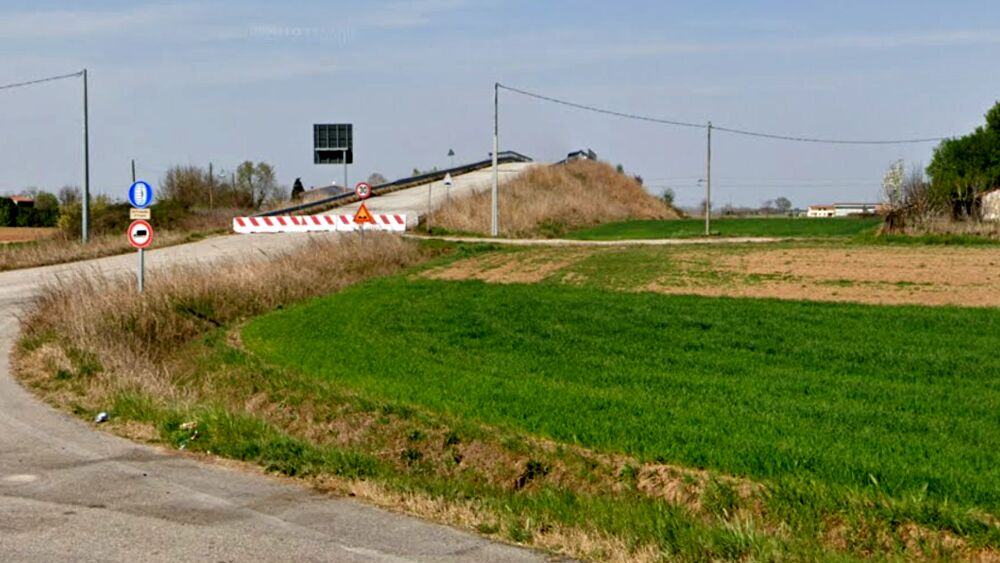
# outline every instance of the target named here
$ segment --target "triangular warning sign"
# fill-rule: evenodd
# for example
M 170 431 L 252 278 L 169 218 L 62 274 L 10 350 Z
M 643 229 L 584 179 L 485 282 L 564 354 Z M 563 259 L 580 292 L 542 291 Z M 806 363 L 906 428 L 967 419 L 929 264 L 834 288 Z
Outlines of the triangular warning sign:
M 369 223 L 374 224 L 375 220 L 363 202 L 360 207 L 354 216 L 353 221 L 356 224 L 360 224 Z

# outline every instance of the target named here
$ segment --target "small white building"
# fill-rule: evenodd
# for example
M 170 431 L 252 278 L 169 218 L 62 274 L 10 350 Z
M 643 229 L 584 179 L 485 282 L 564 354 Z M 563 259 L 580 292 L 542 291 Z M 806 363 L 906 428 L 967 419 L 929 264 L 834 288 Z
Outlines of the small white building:
M 860 215 L 871 215 L 876 214 L 880 211 L 881 205 L 873 203 L 837 203 L 830 205 L 810 205 L 806 213 L 807 217 L 819 218 L 846 217 Z
M 812 218 L 825 218 L 834 217 L 836 212 L 834 205 L 810 205 L 807 210 L 806 216 Z
M 1000 189 L 996 189 L 982 194 L 981 205 L 982 217 L 984 221 L 1000 221 Z
M 880 207 L 877 203 L 835 203 L 833 206 L 835 210 L 834 217 L 846 217 L 854 215 L 872 215 L 877 213 Z

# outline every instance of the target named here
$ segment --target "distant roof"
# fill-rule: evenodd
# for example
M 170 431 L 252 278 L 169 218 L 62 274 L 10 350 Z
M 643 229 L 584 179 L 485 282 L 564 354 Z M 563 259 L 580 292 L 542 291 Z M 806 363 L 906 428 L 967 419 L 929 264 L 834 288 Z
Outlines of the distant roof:
M 9 198 L 16 203 L 33 203 L 34 201 L 32 198 L 25 196 L 14 195 Z
M 849 202 L 847 203 L 836 203 L 832 205 L 837 206 L 866 207 L 875 207 L 881 204 L 875 203 L 857 203 Z

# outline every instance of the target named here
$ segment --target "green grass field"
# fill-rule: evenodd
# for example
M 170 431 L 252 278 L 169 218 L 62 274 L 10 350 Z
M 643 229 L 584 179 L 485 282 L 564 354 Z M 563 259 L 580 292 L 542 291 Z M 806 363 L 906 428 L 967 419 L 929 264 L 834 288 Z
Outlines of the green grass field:
M 1000 357 L 996 356 L 1000 311 L 977 309 L 898 307 L 687 297 L 627 293 L 552 285 L 489 285 L 476 282 L 438 282 L 396 278 L 371 283 L 252 321 L 242 332 L 247 347 L 266 361 L 356 390 L 363 394 L 605 451 L 630 453 L 643 459 L 705 468 L 772 481 L 798 480 L 849 490 L 872 489 L 896 498 L 924 498 L 997 512 L 1000 508 Z
M 713 234 L 728 237 L 746 236 L 773 237 L 847 237 L 872 233 L 881 222 L 880 218 L 813 219 L 803 218 L 724 218 L 712 220 L 711 227 Z M 571 233 L 567 238 L 583 240 L 614 240 L 680 238 L 704 236 L 704 219 L 681 219 L 662 221 L 649 220 L 612 223 Z

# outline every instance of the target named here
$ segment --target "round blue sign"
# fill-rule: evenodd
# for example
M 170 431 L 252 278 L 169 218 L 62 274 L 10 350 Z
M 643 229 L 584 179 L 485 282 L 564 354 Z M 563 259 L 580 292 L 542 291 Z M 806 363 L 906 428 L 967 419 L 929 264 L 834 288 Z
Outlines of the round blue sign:
M 153 188 L 146 182 L 141 180 L 133 183 L 129 188 L 128 197 L 129 203 L 135 208 L 144 209 L 150 206 L 153 201 Z

